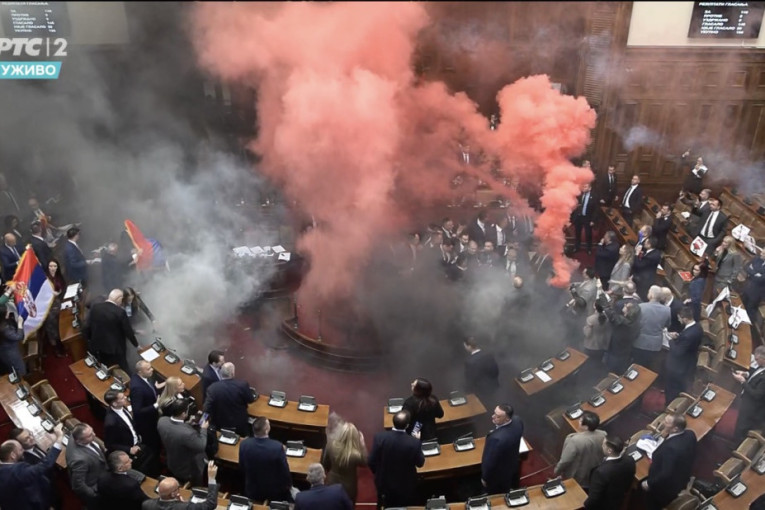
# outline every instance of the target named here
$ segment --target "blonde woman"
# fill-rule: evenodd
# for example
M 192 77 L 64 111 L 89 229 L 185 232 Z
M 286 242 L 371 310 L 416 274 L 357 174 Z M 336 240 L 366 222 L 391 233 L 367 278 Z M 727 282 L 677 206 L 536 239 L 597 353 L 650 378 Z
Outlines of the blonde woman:
M 355 503 L 357 496 L 357 468 L 367 466 L 367 456 L 364 438 L 355 425 L 344 421 L 338 425 L 336 429 L 330 436 L 322 457 L 322 464 L 328 472 L 327 485 L 340 483 L 346 491 L 351 500 Z
M 185 383 L 178 377 L 172 376 L 167 378 L 165 386 L 162 393 L 157 400 L 157 405 L 160 415 L 166 415 L 167 409 L 171 403 L 180 398 L 190 399 L 189 416 L 193 416 L 197 411 L 197 406 L 193 397 L 185 392 Z
M 736 244 L 733 236 L 725 236 L 720 244 L 714 252 L 714 258 L 716 265 L 716 270 L 714 286 L 716 296 L 727 286 L 732 286 L 733 280 L 743 267 L 743 261 L 741 255 L 736 248 Z
M 620 256 L 611 273 L 609 281 L 609 293 L 618 293 L 628 281 L 635 256 L 634 248 L 630 244 L 626 243 L 620 247 L 619 252 Z

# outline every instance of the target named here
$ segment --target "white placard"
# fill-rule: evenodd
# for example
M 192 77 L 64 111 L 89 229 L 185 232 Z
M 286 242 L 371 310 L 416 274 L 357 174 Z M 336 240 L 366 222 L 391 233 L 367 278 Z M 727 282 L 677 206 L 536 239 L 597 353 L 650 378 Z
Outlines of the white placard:
M 544 382 L 548 382 L 552 380 L 552 378 L 543 371 L 539 370 L 535 372 L 535 376 L 537 377 Z
M 153 348 L 149 348 L 141 353 L 141 356 L 145 361 L 150 362 L 156 359 L 160 356 L 158 352 L 156 352 Z

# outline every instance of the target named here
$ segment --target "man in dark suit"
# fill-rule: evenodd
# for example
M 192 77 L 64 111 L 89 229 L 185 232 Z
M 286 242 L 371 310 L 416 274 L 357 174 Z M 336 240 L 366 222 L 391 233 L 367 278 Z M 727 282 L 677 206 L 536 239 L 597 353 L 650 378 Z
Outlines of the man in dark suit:
M 385 507 L 407 506 L 413 504 L 417 481 L 417 467 L 422 467 L 425 462 L 420 441 L 406 433 L 411 418 L 408 411 L 401 411 L 393 416 L 393 429 L 376 434 L 368 463 L 373 473 L 378 496 L 378 508 Z
M 131 376 L 130 383 L 130 401 L 136 430 L 146 444 L 155 452 L 161 451 L 161 445 L 157 427 L 159 417 L 156 405 L 158 394 L 164 387 L 165 383 L 156 383 L 153 376 L 154 370 L 150 363 L 144 360 L 139 360 L 135 366 L 136 373 Z
M 620 247 L 618 243 L 616 233 L 612 231 L 606 231 L 603 237 L 599 243 L 596 249 L 594 267 L 596 274 L 600 280 L 604 291 L 608 291 L 608 283 L 610 279 L 611 273 L 619 258 L 619 251 Z
M 482 402 L 486 405 L 494 401 L 496 391 L 499 387 L 497 362 L 492 354 L 480 348 L 473 337 L 469 337 L 463 341 L 464 347 L 468 354 L 464 366 L 465 388 L 467 392 L 476 394 Z
M 48 263 L 54 256 L 53 251 L 42 236 L 42 227 L 39 221 L 33 222 L 30 228 L 31 235 L 29 240 L 35 254 L 42 267 L 47 270 Z
M 629 226 L 633 228 L 633 217 L 641 213 L 643 205 L 643 195 L 642 190 L 640 187 L 640 177 L 637 175 L 633 175 L 630 186 L 626 189 L 623 197 L 621 201 L 621 209 L 622 215 Z
M 608 207 L 612 207 L 618 195 L 618 183 L 614 165 L 608 165 L 607 173 L 600 179 L 599 184 L 598 193 L 600 198 L 599 203 Z
M 21 258 L 19 248 L 17 248 L 17 240 L 15 235 L 11 233 L 6 233 L 4 236 L 4 243 L 0 247 L 0 262 L 2 265 L 2 275 L 5 282 L 13 279 L 15 273 Z
M 668 287 L 662 287 L 662 302 L 670 308 L 670 324 L 667 328 L 669 332 L 673 332 L 680 333 L 684 327 L 681 322 L 678 315 L 683 306 L 682 302 L 674 297 L 672 290 Z
M 0 507 L 15 510 L 49 510 L 52 504 L 53 487 L 51 481 L 56 460 L 61 452 L 63 435 L 61 423 L 54 428 L 55 442 L 42 461 L 34 465 L 24 462 L 24 449 L 18 441 L 14 440 L 5 441 L 0 447 Z
M 209 420 L 205 420 L 196 427 L 187 422 L 189 415 L 189 401 L 185 399 L 178 399 L 171 403 L 167 409 L 167 415 L 159 419 L 158 428 L 166 453 L 167 466 L 171 473 L 182 483 L 191 482 L 192 486 L 201 486 L 205 463 L 205 459 L 208 436 Z
M 250 431 L 247 408 L 249 403 L 254 401 L 253 393 L 247 382 L 234 379 L 235 373 L 235 367 L 233 363 L 227 362 L 222 365 L 220 370 L 221 380 L 212 384 L 208 389 L 204 406 L 204 411 L 209 414 L 211 424 L 217 429 L 229 429 L 234 430 L 241 436 L 248 436 Z
M 481 210 L 478 214 L 475 220 L 470 223 L 467 228 L 467 232 L 471 241 L 475 241 L 479 247 L 483 247 L 486 240 L 487 235 L 493 227 L 491 223 L 488 222 L 488 214 L 486 210 Z
M 698 198 L 692 203 L 691 214 L 688 219 L 687 230 L 690 233 L 694 233 L 698 231 L 702 225 L 701 220 L 710 210 L 709 199 L 711 195 L 711 189 L 703 189 L 700 193 Z
M 116 364 L 129 373 L 133 371 L 128 367 L 126 339 L 137 348 L 138 344 L 134 331 L 127 315 L 122 306 L 123 300 L 123 291 L 119 289 L 113 289 L 109 294 L 107 301 L 93 305 L 89 315 L 87 330 L 88 344 L 88 351 L 94 354 L 100 361 L 108 366 Z
M 132 257 L 121 254 L 117 243 L 112 242 L 107 245 L 105 249 L 100 250 L 101 264 L 102 283 L 104 289 L 124 288 L 126 275 L 132 263 Z
M 760 429 L 765 421 L 765 346 L 759 346 L 753 351 L 757 368 L 752 368 L 748 371 L 735 371 L 732 376 L 743 385 L 735 431 L 736 440 L 740 441 L 744 439 L 749 431 L 755 429 Z
M 107 470 L 105 452 L 96 440 L 96 436 L 91 426 L 80 422 L 73 429 L 66 450 L 66 459 L 72 491 L 76 494 L 89 510 L 99 510 L 100 506 L 97 499 L 97 482 L 100 475 Z
M 212 384 L 221 380 L 220 371 L 221 366 L 225 363 L 225 359 L 223 351 L 217 350 L 212 350 L 208 355 L 208 364 L 204 367 L 201 379 L 203 391 L 203 398 L 206 397 L 207 390 Z
M 644 240 L 643 245 L 636 248 L 635 258 L 633 262 L 632 271 L 632 276 L 636 286 L 637 293 L 642 301 L 646 301 L 649 288 L 654 284 L 658 267 L 661 262 L 661 252 L 655 249 L 656 241 L 654 237 L 650 237 Z
M 110 389 L 104 393 L 104 401 L 108 407 L 104 420 L 104 441 L 107 452 L 120 451 L 128 453 L 135 465 L 135 469 L 149 476 L 156 477 L 160 470 L 157 453 L 152 451 L 147 445 L 143 444 L 134 422 L 132 413 L 127 409 L 128 401 L 124 393 Z
M 294 510 L 354 510 L 354 505 L 340 483 L 327 486 L 324 485 L 326 476 L 322 464 L 318 463 L 314 463 L 309 465 L 306 478 L 311 487 L 309 491 L 302 491 L 296 495 Z
M 286 456 L 284 445 L 278 441 L 269 438 L 270 426 L 269 420 L 264 417 L 258 417 L 253 424 L 252 428 L 254 437 L 249 438 L 241 442 L 239 448 L 239 463 L 245 478 L 245 496 L 252 500 L 262 502 L 266 500 L 273 501 L 292 501 L 291 491 L 292 483 L 292 478 Z
M 150 499 L 142 490 L 139 482 L 127 473 L 132 467 L 131 457 L 124 452 L 120 451 L 115 451 L 109 454 L 107 461 L 110 471 L 102 472 L 98 479 L 97 486 L 98 499 L 102 508 L 110 510 L 140 510 L 143 502 Z
M 29 430 L 22 428 L 12 428 L 9 434 L 9 439 L 17 441 L 22 445 L 23 451 L 23 461 L 33 465 L 44 461 L 47 455 L 47 452 L 38 446 L 32 434 Z
M 679 313 L 678 317 L 685 328 L 679 333 L 669 333 L 670 341 L 669 353 L 666 358 L 664 375 L 665 379 L 665 399 L 668 404 L 679 394 L 689 388 L 695 371 L 699 349 L 704 334 L 701 326 L 694 321 L 693 313 L 690 307 L 684 306 Z
M 673 224 L 672 209 L 670 204 L 663 204 L 657 213 L 652 226 L 652 234 L 657 240 L 656 248 L 662 251 L 666 250 L 667 244 L 667 236 Z
M 597 467 L 593 471 L 590 478 L 590 487 L 588 496 L 584 503 L 585 510 L 609 510 L 621 508 L 626 495 L 630 491 L 636 470 L 635 460 L 628 455 L 622 455 L 624 444 L 618 436 L 607 436 L 603 442 L 603 452 L 606 459 Z
M 596 199 L 593 195 L 590 184 L 588 183 L 581 186 L 581 193 L 577 200 L 577 205 L 571 215 L 570 220 L 574 228 L 575 240 L 574 252 L 578 251 L 581 246 L 581 235 L 582 229 L 584 229 L 587 246 L 587 251 L 590 255 L 592 248 L 592 229 L 594 225 L 594 212 L 597 204 Z
M 649 510 L 660 510 L 672 502 L 686 486 L 691 476 L 695 457 L 697 439 L 694 432 L 686 429 L 686 420 L 682 414 L 668 414 L 664 417 L 664 440 L 653 453 L 647 479 L 642 482 L 641 486 L 646 496 L 646 505 Z
M 86 286 L 88 281 L 88 265 L 92 262 L 86 258 L 78 244 L 80 236 L 80 229 L 76 227 L 72 227 L 67 232 L 67 241 L 64 246 L 64 259 L 65 275 L 68 282 L 73 283 L 79 282 Z
M 198 503 L 194 503 L 187 501 L 183 501 L 180 495 L 180 486 L 177 480 L 171 477 L 166 478 L 159 482 L 158 488 L 159 498 L 146 500 L 142 505 L 142 510 L 215 510 L 218 505 L 218 487 L 216 482 L 217 468 L 213 461 L 209 461 L 207 469 L 208 476 L 207 497 L 205 501 Z
M 501 404 L 495 407 L 492 420 L 496 428 L 487 435 L 481 465 L 481 480 L 488 494 L 502 494 L 518 486 L 520 463 L 520 448 L 524 427 L 519 418 L 513 418 L 513 408 L 508 404 Z
M 710 209 L 701 217 L 700 228 L 696 234 L 708 244 L 706 252 L 711 255 L 722 240 L 726 233 L 726 226 L 729 218 L 721 211 L 722 205 L 720 199 L 710 197 L 709 204 Z

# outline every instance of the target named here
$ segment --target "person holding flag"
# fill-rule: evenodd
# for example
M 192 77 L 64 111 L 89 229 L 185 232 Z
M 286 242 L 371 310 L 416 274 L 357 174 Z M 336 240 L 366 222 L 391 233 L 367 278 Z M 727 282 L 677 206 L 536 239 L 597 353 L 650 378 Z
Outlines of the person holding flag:
M 53 286 L 39 262 L 33 249 L 26 249 L 23 254 L 11 282 L 14 290 L 16 311 L 19 319 L 23 320 L 23 337 L 25 341 L 43 325 L 53 302 L 55 295 Z
M 27 372 L 25 364 L 21 355 L 18 345 L 24 338 L 23 326 L 24 322 L 23 318 L 17 314 L 15 306 L 9 302 L 0 309 L 3 314 L 0 325 L 0 373 L 5 374 L 15 371 L 21 377 L 25 376 Z

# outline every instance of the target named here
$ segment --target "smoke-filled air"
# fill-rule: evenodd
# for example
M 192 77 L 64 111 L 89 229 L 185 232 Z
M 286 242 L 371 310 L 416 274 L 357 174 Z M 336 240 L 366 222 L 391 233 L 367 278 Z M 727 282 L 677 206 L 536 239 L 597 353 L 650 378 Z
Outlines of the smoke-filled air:
M 311 268 L 300 289 L 300 300 L 311 303 L 348 299 L 376 243 L 406 226 L 413 201 L 420 207 L 450 200 L 457 192 L 450 183 L 457 171 L 483 182 L 522 211 L 529 204 L 492 176 L 491 165 L 498 163 L 504 173 L 524 185 L 541 189 L 543 212 L 537 219 L 537 238 L 554 259 L 555 286 L 569 283 L 573 262 L 563 256 L 565 226 L 582 184 L 593 179 L 590 169 L 575 167 L 570 160 L 582 154 L 589 142 L 596 115 L 584 99 L 565 96 L 553 89 L 547 76 L 532 76 L 507 85 L 497 94 L 501 124 L 492 132 L 488 120 L 464 93 L 451 93 L 442 82 L 425 82 L 416 78 L 412 65 L 418 34 L 432 23 L 425 6 L 415 3 L 289 3 L 267 4 L 235 3 L 199 3 L 192 14 L 199 64 L 223 81 L 248 85 L 257 90 L 258 135 L 248 146 L 263 158 L 258 171 L 280 186 L 290 202 L 318 225 L 298 239 L 297 249 L 307 256 Z M 483 155 L 480 164 L 460 167 L 457 156 L 460 143 Z

